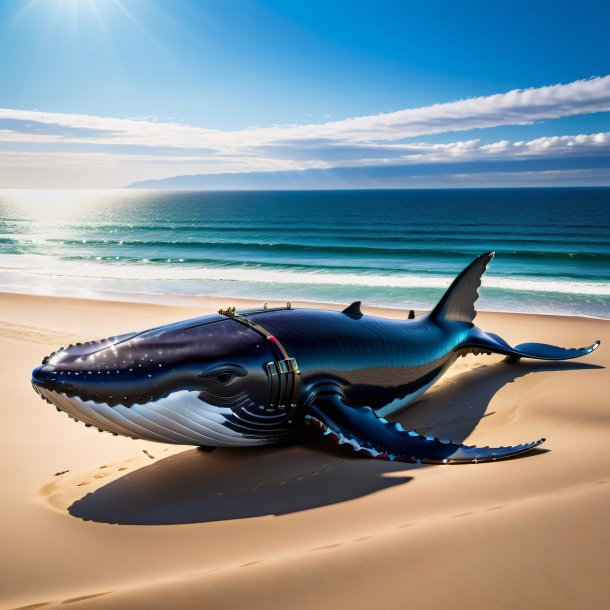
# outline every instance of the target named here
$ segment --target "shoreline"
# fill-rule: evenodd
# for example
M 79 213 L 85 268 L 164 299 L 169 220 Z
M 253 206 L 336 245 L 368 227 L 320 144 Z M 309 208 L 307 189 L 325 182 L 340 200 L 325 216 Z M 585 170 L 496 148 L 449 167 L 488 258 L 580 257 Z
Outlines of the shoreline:
M 97 302 L 140 304 L 145 305 L 156 305 L 181 308 L 190 308 L 200 306 L 205 306 L 209 303 L 218 303 L 220 307 L 236 304 L 246 307 L 261 306 L 264 301 L 249 297 L 235 297 L 220 295 L 189 295 L 174 293 L 152 293 L 105 291 L 93 291 L 89 294 L 78 295 L 57 293 L 53 294 L 23 291 L 14 291 L 0 290 L 0 297 L 13 295 L 26 297 L 92 301 Z M 541 316 L 563 318 L 580 318 L 601 321 L 610 321 L 610 312 L 608 318 L 584 314 L 573 314 L 558 312 L 538 311 L 523 311 L 479 308 L 475 306 L 478 313 L 530 316 Z M 269 306 L 280 306 L 289 302 L 295 307 L 303 307 L 327 309 L 339 309 L 350 304 L 346 302 L 309 299 L 297 299 L 289 301 L 274 299 L 268 299 Z M 383 312 L 409 312 L 409 307 L 397 307 L 392 305 L 376 304 L 367 305 L 366 301 L 362 303 L 362 308 L 369 310 Z M 436 304 L 432 302 L 429 309 L 413 308 L 417 315 L 431 311 Z
M 284 447 L 219 449 L 210 454 L 188 447 L 114 437 L 75 423 L 33 393 L 29 375 L 42 357 L 65 343 L 95 339 L 211 313 L 228 304 L 261 305 L 255 301 L 214 297 L 177 305 L 0 293 L 0 410 L 0 474 L 5 499 L 0 508 L 3 542 L 0 558 L 5 581 L 0 597 L 0 609 L 39 604 L 49 608 L 159 608 L 204 606 L 213 610 L 229 607 L 269 608 L 282 604 L 298 609 L 335 606 L 404 608 L 405 591 L 424 589 L 427 595 L 409 599 L 413 610 L 450 606 L 459 610 L 471 607 L 606 607 L 610 533 L 606 525 L 610 502 L 607 389 L 610 382 L 610 321 L 579 317 L 480 312 L 475 323 L 512 343 L 538 341 L 574 347 L 602 339 L 602 347 L 581 360 L 556 363 L 525 361 L 507 366 L 501 356 L 465 356 L 426 395 L 390 419 L 421 433 L 481 445 L 506 445 L 547 437 L 542 449 L 519 458 L 487 464 L 456 466 L 426 466 L 366 459 L 322 439 Z M 405 318 L 409 309 L 362 307 L 365 313 Z

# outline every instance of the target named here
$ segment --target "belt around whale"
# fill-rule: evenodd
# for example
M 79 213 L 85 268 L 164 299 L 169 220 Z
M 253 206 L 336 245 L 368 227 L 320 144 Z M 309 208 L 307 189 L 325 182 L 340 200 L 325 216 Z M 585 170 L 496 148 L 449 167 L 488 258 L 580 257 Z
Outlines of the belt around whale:
M 274 360 L 265 364 L 268 380 L 268 387 L 266 401 L 266 410 L 276 410 L 285 411 L 289 413 L 296 409 L 298 395 L 300 372 L 296 359 L 290 357 L 279 340 L 265 329 L 262 325 L 250 319 L 243 313 L 236 312 L 232 307 L 226 310 L 219 310 L 220 314 L 246 326 L 253 330 L 263 337 L 268 343 L 274 356 Z M 273 311 L 265 309 L 260 312 Z M 249 313 L 259 313 L 258 311 Z

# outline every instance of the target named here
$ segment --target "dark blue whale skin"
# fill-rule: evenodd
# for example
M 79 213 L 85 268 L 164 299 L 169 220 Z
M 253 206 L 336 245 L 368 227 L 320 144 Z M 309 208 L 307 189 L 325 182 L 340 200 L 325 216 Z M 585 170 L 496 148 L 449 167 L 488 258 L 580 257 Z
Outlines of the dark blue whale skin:
M 544 439 L 510 447 L 480 448 L 418 435 L 384 419 L 409 404 L 429 388 L 460 355 L 469 352 L 501 353 L 514 360 L 522 357 L 557 360 L 581 357 L 597 348 L 599 341 L 585 348 L 565 349 L 551 345 L 530 343 L 512 347 L 495 334 L 483 332 L 473 324 L 480 279 L 494 253 L 487 253 L 474 260 L 456 279 L 431 313 L 405 320 L 388 319 L 361 314 L 359 301 L 342 311 L 283 308 L 219 313 L 139 332 L 63 348 L 45 358 L 32 374 L 33 389 L 59 410 L 102 431 L 162 442 L 199 445 L 205 448 L 270 444 L 298 438 L 304 424 L 319 427 L 326 436 L 367 456 L 380 459 L 432 463 L 457 463 L 489 461 L 520 454 L 540 444 Z

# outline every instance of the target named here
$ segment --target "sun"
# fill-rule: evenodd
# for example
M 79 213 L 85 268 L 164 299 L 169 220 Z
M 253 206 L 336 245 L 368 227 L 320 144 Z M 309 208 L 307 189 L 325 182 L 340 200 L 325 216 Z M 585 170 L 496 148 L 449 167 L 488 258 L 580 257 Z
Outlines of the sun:
M 108 22 L 116 17 L 112 13 L 117 13 L 132 22 L 132 24 L 141 29 L 141 24 L 133 12 L 133 8 L 129 9 L 122 0 L 29 0 L 14 17 L 15 23 L 35 14 L 40 11 L 45 10 L 50 13 L 49 27 L 52 28 L 56 24 L 62 22 L 71 22 L 74 27 L 78 27 L 78 21 L 96 20 L 103 33 L 108 34 Z
M 157 44 L 157 40 L 143 24 L 142 20 L 153 9 L 157 8 L 156 0 L 132 0 L 128 3 L 124 0 L 26 0 L 10 20 L 12 27 L 27 27 L 32 38 L 31 51 L 33 56 L 37 58 L 44 57 L 48 49 L 55 50 L 61 47 L 72 53 L 72 57 L 77 57 L 84 49 L 91 51 L 96 48 L 98 53 L 105 53 L 104 57 L 114 62 L 121 69 L 125 61 L 120 51 L 126 41 L 131 41 L 136 33 Z

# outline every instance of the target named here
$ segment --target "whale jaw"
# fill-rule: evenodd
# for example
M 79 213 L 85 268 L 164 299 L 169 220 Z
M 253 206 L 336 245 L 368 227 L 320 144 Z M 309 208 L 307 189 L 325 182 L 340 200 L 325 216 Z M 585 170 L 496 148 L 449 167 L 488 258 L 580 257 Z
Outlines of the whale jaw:
M 174 444 L 196 445 L 220 447 L 250 446 L 267 444 L 276 440 L 238 430 L 230 424 L 232 413 L 230 409 L 225 409 L 207 404 L 199 398 L 199 392 L 184 390 L 177 391 L 161 399 L 147 403 L 127 406 L 121 404 L 112 406 L 64 394 L 55 390 L 43 387 L 34 382 L 34 390 L 46 401 L 65 413 L 75 421 L 80 421 L 88 427 L 95 427 L 101 432 L 108 432 L 116 436 L 120 435 L 132 438 Z

